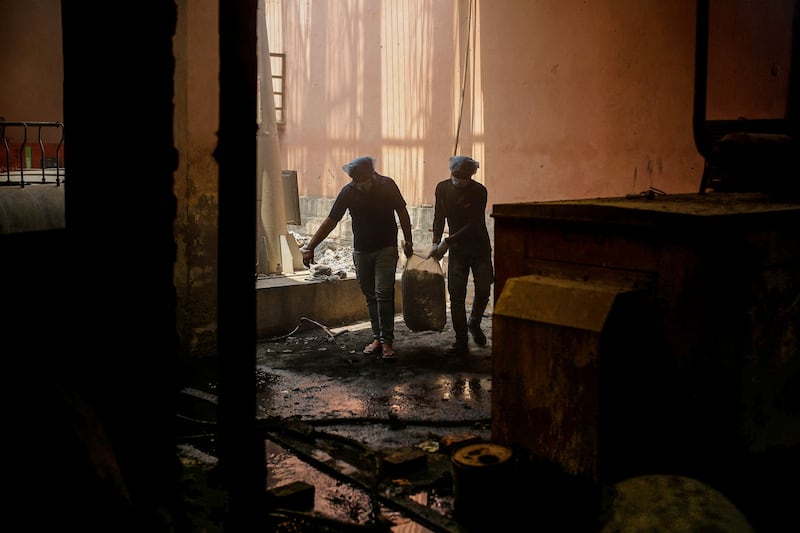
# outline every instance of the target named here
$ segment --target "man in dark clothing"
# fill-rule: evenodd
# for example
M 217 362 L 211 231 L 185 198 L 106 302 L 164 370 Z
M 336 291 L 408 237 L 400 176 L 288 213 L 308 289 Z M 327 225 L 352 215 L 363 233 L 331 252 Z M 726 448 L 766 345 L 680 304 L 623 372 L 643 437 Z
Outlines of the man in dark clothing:
M 398 250 L 396 213 L 405 238 L 404 251 L 407 258 L 413 256 L 413 240 L 410 220 L 405 201 L 396 183 L 392 178 L 378 174 L 374 168 L 374 159 L 370 157 L 358 157 L 341 168 L 353 179 L 340 190 L 329 213 L 313 236 L 301 250 L 304 264 L 308 266 L 314 261 L 314 248 L 325 239 L 343 217 L 346 211 L 350 212 L 354 242 L 353 261 L 360 288 L 366 299 L 374 340 L 363 349 L 364 354 L 381 354 L 384 359 L 395 359 L 394 348 L 395 283 L 398 257 Z
M 450 300 L 452 326 L 455 332 L 455 342 L 450 349 L 450 353 L 463 354 L 468 352 L 468 330 L 476 344 L 483 346 L 488 342 L 481 328 L 481 321 L 489 301 L 494 275 L 491 243 L 485 219 L 485 212 L 487 204 L 487 187 L 471 179 L 479 167 L 479 162 L 465 156 L 452 156 L 449 161 L 451 176 L 437 184 L 435 191 L 435 202 L 433 228 L 433 245 L 429 255 L 440 259 L 449 250 L 447 277 Z M 471 270 L 474 286 L 474 296 L 469 320 L 466 311 L 466 301 L 468 278 Z M 442 240 L 446 221 L 450 236 Z

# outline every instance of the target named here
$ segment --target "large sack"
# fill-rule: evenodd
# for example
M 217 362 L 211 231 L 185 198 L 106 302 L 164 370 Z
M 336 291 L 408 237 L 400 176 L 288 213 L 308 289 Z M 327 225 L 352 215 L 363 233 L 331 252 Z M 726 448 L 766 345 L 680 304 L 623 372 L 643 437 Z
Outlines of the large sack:
M 444 273 L 438 260 L 433 257 L 426 259 L 414 254 L 407 261 L 401 277 L 403 318 L 406 325 L 411 331 L 442 331 L 446 323 L 446 302 Z

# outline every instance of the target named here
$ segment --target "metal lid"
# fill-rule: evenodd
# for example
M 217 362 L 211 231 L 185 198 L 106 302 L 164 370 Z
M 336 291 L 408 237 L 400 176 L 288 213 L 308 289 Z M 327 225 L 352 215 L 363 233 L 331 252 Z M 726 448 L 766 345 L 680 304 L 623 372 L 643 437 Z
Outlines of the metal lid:
M 453 453 L 452 460 L 457 465 L 469 468 L 490 467 L 504 463 L 510 459 L 512 455 L 512 450 L 508 447 L 493 443 L 478 443 L 463 446 L 459 448 Z

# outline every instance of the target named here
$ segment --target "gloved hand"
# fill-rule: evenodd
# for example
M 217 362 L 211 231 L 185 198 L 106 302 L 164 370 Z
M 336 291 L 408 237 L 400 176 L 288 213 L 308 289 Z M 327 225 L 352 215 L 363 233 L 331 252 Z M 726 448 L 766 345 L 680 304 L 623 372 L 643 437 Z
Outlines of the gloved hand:
M 436 245 L 432 246 L 431 251 L 429 257 L 433 257 L 438 260 L 441 260 L 444 255 L 447 251 L 449 247 L 446 238 Z
M 314 247 L 309 248 L 308 246 L 304 246 L 299 249 L 302 255 L 303 261 L 304 266 L 309 267 L 312 262 L 314 262 Z
M 404 253 L 406 257 L 406 258 L 410 258 L 413 254 L 413 243 L 407 242 L 405 242 L 403 246 Z

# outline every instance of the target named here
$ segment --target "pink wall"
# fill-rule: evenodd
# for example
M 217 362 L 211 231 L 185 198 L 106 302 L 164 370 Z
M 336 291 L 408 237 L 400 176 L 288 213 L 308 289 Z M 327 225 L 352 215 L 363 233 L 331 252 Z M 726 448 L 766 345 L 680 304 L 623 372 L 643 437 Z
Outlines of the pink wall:
M 61 92 L 63 81 L 63 65 L 61 43 L 60 3 L 52 0 L 4 0 L 0 9 L 0 78 L 2 85 L 0 92 L 0 115 L 9 121 L 63 121 L 63 101 Z
M 281 40 L 270 44 L 272 52 L 286 52 L 287 77 L 286 126 L 281 135 L 285 168 L 298 170 L 300 195 L 333 197 L 347 180 L 340 166 L 355 156 L 369 154 L 377 158 L 379 171 L 396 178 L 410 204 L 432 203 L 434 183 L 447 175 L 447 157 L 452 154 L 455 137 L 457 102 L 467 18 L 466 2 L 442 1 L 376 2 L 313 2 L 283 3 Z
M 339 166 L 358 154 L 377 156 L 379 170 L 396 178 L 411 205 L 432 204 L 434 182 L 447 176 L 447 159 L 453 152 L 458 113 L 462 110 L 459 153 L 469 153 L 483 164 L 476 177 L 490 188 L 490 203 L 621 195 L 643 191 L 652 185 L 671 193 L 697 191 L 703 164 L 693 145 L 692 122 L 695 11 L 693 2 L 618 0 L 610 2 L 502 0 L 476 1 L 471 35 L 467 35 L 470 2 L 447 1 L 395 3 L 323 2 L 283 3 L 283 40 L 270 48 L 287 53 L 287 123 L 282 135 L 285 167 L 298 170 L 301 195 L 333 197 L 347 180 Z M 459 101 L 467 43 L 469 47 L 466 99 L 462 108 Z
M 694 76 L 695 2 L 668 0 L 612 0 L 594 3 L 577 0 L 409 0 L 404 2 L 340 0 L 267 1 L 271 51 L 286 53 L 285 124 L 281 134 L 283 167 L 298 170 L 300 195 L 333 197 L 347 180 L 340 165 L 359 154 L 377 156 L 379 170 L 396 178 L 411 205 L 432 204 L 434 183 L 447 175 L 447 157 L 453 153 L 460 120 L 458 153 L 470 153 L 483 164 L 475 178 L 489 185 L 490 203 L 615 196 L 639 192 L 652 185 L 669 193 L 692 192 L 698 189 L 703 163 L 693 144 L 691 125 Z M 712 1 L 709 117 L 781 116 L 785 109 L 793 0 L 774 0 L 756 5 L 748 0 Z M 0 80 L 0 115 L 9 120 L 63 120 L 60 9 L 58 0 L 6 0 L 0 8 Z M 195 37 L 191 27 L 215 28 L 214 1 L 188 11 L 188 38 L 176 48 L 176 56 L 191 50 L 186 73 L 188 97 L 181 101 L 189 141 L 213 147 L 216 116 L 216 39 Z M 104 60 L 98 51 L 98 69 Z
M 486 82 L 487 181 L 494 203 L 617 196 L 641 192 L 652 185 L 668 193 L 695 192 L 698 188 L 703 164 L 693 145 L 692 126 L 695 10 L 693 2 L 618 0 L 610 2 L 557 1 L 527 2 L 522 0 L 501 2 L 482 11 L 485 65 L 482 74 Z
M 396 178 L 411 205 L 432 204 L 434 182 L 447 176 L 447 156 L 452 156 L 459 113 L 462 109 L 459 153 L 469 153 L 483 164 L 475 178 L 487 184 L 491 203 L 618 196 L 642 192 L 652 185 L 668 193 L 697 192 L 703 168 L 692 134 L 696 3 L 670 0 L 615 0 L 595 3 L 581 0 L 475 0 L 474 18 L 470 19 L 470 0 L 371 2 L 312 0 L 282 3 L 279 37 L 270 35 L 270 50 L 287 54 L 286 126 L 282 133 L 284 167 L 298 170 L 300 195 L 333 197 L 347 180 L 340 165 L 356 155 L 369 154 L 377 157 L 379 171 Z M 712 67 L 713 111 L 740 107 L 765 87 L 773 91 L 769 97 L 773 112 L 785 101 L 792 0 L 773 1 L 765 10 L 746 0 L 712 3 L 712 38 L 716 39 Z M 466 57 L 467 82 L 463 107 L 459 101 Z
M 26 121 L 58 122 L 63 121 L 63 100 L 62 96 L 63 76 L 62 40 L 60 10 L 60 2 L 53 0 L 3 0 L 0 5 L 0 115 L 8 121 Z M 46 129 L 41 132 L 45 142 L 57 142 L 62 132 Z M 29 143 L 31 133 L 35 143 L 37 131 L 29 132 Z
M 752 119 L 765 119 L 784 118 L 787 112 L 786 108 L 791 56 L 791 38 L 794 2 L 790 0 L 771 0 L 767 2 L 727 1 L 717 0 L 711 2 L 709 13 L 709 85 L 707 105 L 707 115 L 709 119 L 733 120 L 743 116 Z
M 432 203 L 434 183 L 447 175 L 447 157 L 452 154 L 456 121 L 456 101 L 461 75 L 462 48 L 465 38 L 461 33 L 466 22 L 465 2 L 416 0 L 404 2 L 315 1 L 282 3 L 280 34 L 276 38 L 275 21 L 270 22 L 270 51 L 286 53 L 286 124 L 281 136 L 285 168 L 298 170 L 300 195 L 333 197 L 347 180 L 340 166 L 354 157 L 367 154 L 378 158 L 378 171 L 396 178 L 410 204 Z

